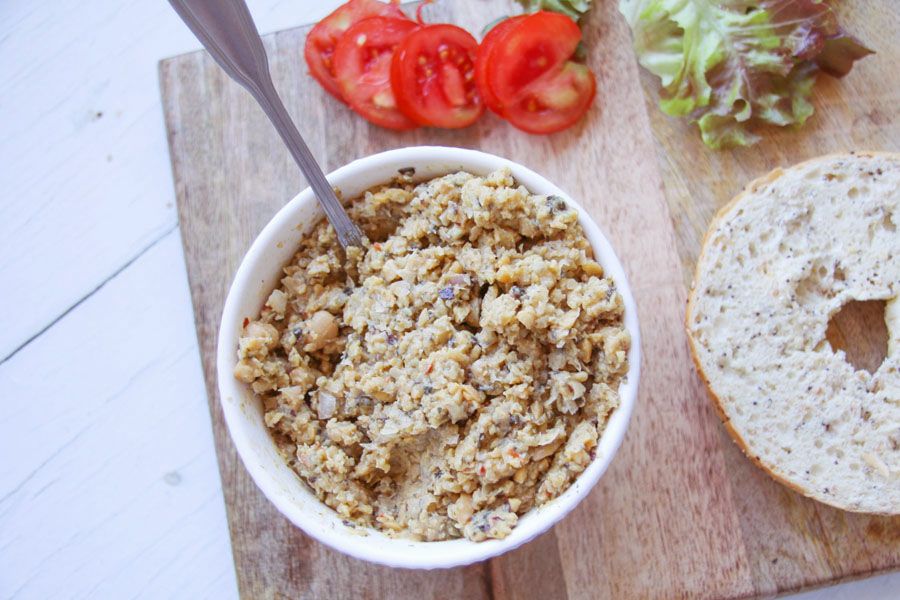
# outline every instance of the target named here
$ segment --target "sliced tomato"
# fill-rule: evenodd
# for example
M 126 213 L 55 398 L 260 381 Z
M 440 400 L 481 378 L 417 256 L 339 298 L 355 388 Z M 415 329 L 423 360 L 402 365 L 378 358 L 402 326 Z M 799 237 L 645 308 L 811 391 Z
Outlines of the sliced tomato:
M 503 116 L 514 126 L 529 133 L 544 134 L 554 133 L 570 127 L 584 115 L 593 101 L 596 91 L 596 82 L 593 74 L 587 66 L 567 60 L 561 68 L 546 74 L 525 88 L 521 98 L 515 102 L 503 104 Z
M 573 20 L 561 14 L 542 11 L 527 16 L 522 20 L 514 24 L 511 29 L 501 36 L 491 53 L 491 60 L 488 66 L 488 84 L 495 95 L 501 102 L 516 99 L 523 88 L 545 73 L 562 65 L 572 56 L 581 38 L 581 31 Z
M 493 49 L 507 32 L 511 30 L 516 23 L 526 18 L 525 15 L 519 15 L 502 21 L 489 30 L 480 44 L 477 55 L 475 73 L 475 79 L 484 102 L 486 106 L 494 112 L 503 115 L 500 102 L 493 93 L 487 81 L 487 66 L 490 62 Z
M 500 34 L 489 50 L 485 76 L 486 86 L 497 103 L 500 113 L 516 127 L 532 133 L 552 133 L 572 126 L 587 110 L 595 97 L 596 85 L 593 73 L 584 65 L 569 60 L 574 53 L 581 38 L 580 30 L 573 20 L 563 15 L 543 11 L 526 16 L 523 20 L 510 25 L 508 30 Z
M 391 84 L 391 64 L 395 48 L 410 34 L 420 26 L 411 20 L 382 17 L 370 17 L 351 26 L 337 43 L 334 56 L 335 74 L 341 94 L 352 109 L 371 122 L 387 128 L 402 130 L 416 127 L 416 123 L 408 118 L 399 110 Z
M 349 0 L 319 22 L 308 34 L 305 42 L 304 55 L 311 74 L 325 89 L 336 97 L 341 98 L 340 91 L 335 75 L 333 59 L 336 45 L 342 34 L 354 24 L 366 18 L 377 16 L 383 16 L 402 19 L 407 17 L 394 3 L 389 4 L 376 0 Z
M 478 43 L 472 35 L 457 26 L 446 24 L 425 25 L 409 35 L 398 47 L 393 57 L 391 73 L 392 86 L 400 110 L 409 118 L 421 125 L 449 128 L 461 128 L 472 124 L 480 117 L 485 108 L 475 81 L 475 65 Z

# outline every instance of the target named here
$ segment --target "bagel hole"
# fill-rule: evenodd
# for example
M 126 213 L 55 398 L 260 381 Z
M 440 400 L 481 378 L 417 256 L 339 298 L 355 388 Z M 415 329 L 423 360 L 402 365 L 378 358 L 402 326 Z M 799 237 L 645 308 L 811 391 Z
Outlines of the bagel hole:
M 847 362 L 857 370 L 864 370 L 872 374 L 881 366 L 887 354 L 888 333 L 885 318 L 886 301 L 881 300 L 857 301 L 853 300 L 843 305 L 830 319 L 826 332 L 826 337 L 833 351 L 843 351 Z

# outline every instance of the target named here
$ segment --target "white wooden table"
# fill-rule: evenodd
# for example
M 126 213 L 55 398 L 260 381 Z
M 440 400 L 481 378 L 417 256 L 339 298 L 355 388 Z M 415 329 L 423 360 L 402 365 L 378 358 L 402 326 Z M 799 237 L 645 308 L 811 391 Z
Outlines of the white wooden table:
M 157 80 L 157 60 L 200 47 L 164 1 L 81 0 L 3 0 L 0 11 L 0 297 L 0 598 L 102 597 L 232 598 L 237 591 L 183 260 Z M 250 6 L 261 32 L 283 29 L 316 20 L 336 6 L 340 0 L 250 0 Z M 900 596 L 900 573 L 803 594 L 796 598 L 865 600 Z

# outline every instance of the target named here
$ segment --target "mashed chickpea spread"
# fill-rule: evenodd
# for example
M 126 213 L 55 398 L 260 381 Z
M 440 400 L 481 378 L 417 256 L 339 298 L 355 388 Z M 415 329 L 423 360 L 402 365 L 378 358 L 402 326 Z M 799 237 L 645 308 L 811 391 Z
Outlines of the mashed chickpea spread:
M 350 203 L 349 213 L 372 241 L 344 257 L 331 227 L 324 220 L 303 241 L 257 319 L 245 321 L 234 375 L 263 399 L 266 421 L 284 458 L 318 496 L 349 524 L 373 527 L 389 535 L 430 541 L 464 537 L 476 541 L 507 536 L 523 513 L 560 495 L 590 463 L 599 437 L 618 402 L 618 385 L 626 373 L 630 337 L 623 325 L 623 300 L 593 255 L 573 210 L 557 197 L 531 194 L 502 169 L 483 178 L 460 172 L 415 185 L 407 175 Z

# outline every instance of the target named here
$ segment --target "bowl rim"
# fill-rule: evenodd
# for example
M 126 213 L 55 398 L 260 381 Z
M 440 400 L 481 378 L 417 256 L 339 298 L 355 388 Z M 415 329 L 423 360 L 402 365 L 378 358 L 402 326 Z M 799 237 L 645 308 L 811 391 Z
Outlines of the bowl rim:
M 355 160 L 326 175 L 337 189 L 362 171 L 379 170 L 384 171 L 384 181 L 389 182 L 399 168 L 430 164 L 451 166 L 444 173 L 462 170 L 484 174 L 504 166 L 509 168 L 515 180 L 533 193 L 558 195 L 577 211 L 579 222 L 605 274 L 613 279 L 625 305 L 624 324 L 631 337 L 628 372 L 619 389 L 619 401 L 598 441 L 597 454 L 588 466 L 560 496 L 522 516 L 510 536 L 503 539 L 474 542 L 462 538 L 448 541 L 428 542 L 388 537 L 371 528 L 366 529 L 368 535 L 320 526 L 324 513 L 314 514 L 280 492 L 278 483 L 262 464 L 246 429 L 258 427 L 244 415 L 243 403 L 234 399 L 252 393 L 247 385 L 237 381 L 233 376 L 238 338 L 244 316 L 239 311 L 241 298 L 260 283 L 257 273 L 263 256 L 280 242 L 285 230 L 295 228 L 297 213 L 317 202 L 310 188 L 303 189 L 275 214 L 259 233 L 242 259 L 228 292 L 222 312 L 216 348 L 216 366 L 219 400 L 230 436 L 244 466 L 257 486 L 280 513 L 308 535 L 330 547 L 355 558 L 394 567 L 421 569 L 449 568 L 479 562 L 514 549 L 547 531 L 583 500 L 603 475 L 620 447 L 631 418 L 637 398 L 641 367 L 641 339 L 636 305 L 623 267 L 608 240 L 584 208 L 562 189 L 522 164 L 477 150 L 437 146 L 412 146 L 369 155 Z M 291 241 L 291 256 L 302 238 L 312 229 L 310 224 Z M 316 502 L 337 520 L 339 515 L 306 490 Z M 285 462 L 282 467 L 295 475 L 298 485 L 307 486 Z M 374 535 L 384 544 L 365 543 Z M 317 223 L 324 214 L 316 207 L 318 217 L 310 222 Z M 520 531 L 527 520 L 530 525 Z M 388 545 L 389 551 L 377 546 Z

